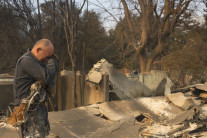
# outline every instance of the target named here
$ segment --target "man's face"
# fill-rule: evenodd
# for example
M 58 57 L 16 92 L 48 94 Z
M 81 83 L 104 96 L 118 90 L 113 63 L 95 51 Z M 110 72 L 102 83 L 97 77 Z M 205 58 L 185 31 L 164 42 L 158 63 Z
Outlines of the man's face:
M 54 51 L 52 47 L 42 47 L 38 49 L 37 50 L 37 59 L 42 62 L 43 61 L 47 61 L 52 55 Z

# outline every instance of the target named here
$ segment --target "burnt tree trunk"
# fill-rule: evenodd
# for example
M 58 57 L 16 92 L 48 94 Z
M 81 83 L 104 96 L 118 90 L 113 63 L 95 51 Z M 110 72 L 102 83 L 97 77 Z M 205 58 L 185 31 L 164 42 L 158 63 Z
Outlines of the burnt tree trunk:
M 135 33 L 136 32 L 140 30 L 135 30 L 128 7 L 127 3 L 125 0 L 121 0 L 121 2 L 124 8 L 124 11 L 128 26 L 128 30 L 129 30 L 133 37 L 127 38 L 128 42 L 128 46 L 129 44 L 136 52 L 138 59 L 139 57 L 140 68 L 140 72 L 150 72 L 153 63 L 157 56 L 159 56 L 168 45 L 168 39 L 173 31 L 180 17 L 184 14 L 192 0 L 185 0 L 187 1 L 180 0 L 176 2 L 173 0 L 165 0 L 163 5 L 160 10 L 156 9 L 161 5 L 157 6 L 159 1 L 147 0 L 138 0 L 133 3 L 138 3 L 140 7 L 136 7 L 137 4 L 134 5 L 135 9 L 139 12 L 141 20 L 140 21 L 141 34 L 140 38 L 136 38 Z M 159 11 L 160 13 L 157 12 Z

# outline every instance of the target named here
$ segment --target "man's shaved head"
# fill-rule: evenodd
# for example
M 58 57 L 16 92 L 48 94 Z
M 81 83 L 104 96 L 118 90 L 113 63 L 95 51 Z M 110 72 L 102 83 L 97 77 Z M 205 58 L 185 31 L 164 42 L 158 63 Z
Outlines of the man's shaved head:
M 46 39 L 40 39 L 42 40 L 38 40 L 35 44 L 34 47 L 39 46 L 43 46 L 48 47 L 53 46 L 50 40 Z
M 45 60 L 51 56 L 52 56 L 53 52 L 54 54 L 54 49 L 53 45 L 50 40 L 46 39 L 42 39 L 38 41 L 37 41 L 33 48 L 31 52 L 32 52 L 32 53 L 35 57 L 37 60 L 41 61 Z

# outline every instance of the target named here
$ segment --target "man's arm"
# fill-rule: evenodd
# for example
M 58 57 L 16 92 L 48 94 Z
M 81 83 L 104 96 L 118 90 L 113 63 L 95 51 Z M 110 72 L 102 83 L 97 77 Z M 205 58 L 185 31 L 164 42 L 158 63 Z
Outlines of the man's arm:
M 20 64 L 21 67 L 22 65 L 23 70 L 29 75 L 33 77 L 37 80 L 41 80 L 42 81 L 48 85 L 52 84 L 55 77 L 55 75 L 57 71 L 57 67 L 58 65 L 57 60 L 53 55 L 48 61 L 45 67 L 41 65 L 38 61 L 36 61 L 30 57 L 27 57 L 23 58 Z
M 51 85 L 53 83 L 55 76 L 56 73 L 58 69 L 58 61 L 55 55 L 52 55 L 52 57 L 50 57 L 46 64 L 46 73 L 47 71 L 46 77 L 47 83 L 45 84 Z

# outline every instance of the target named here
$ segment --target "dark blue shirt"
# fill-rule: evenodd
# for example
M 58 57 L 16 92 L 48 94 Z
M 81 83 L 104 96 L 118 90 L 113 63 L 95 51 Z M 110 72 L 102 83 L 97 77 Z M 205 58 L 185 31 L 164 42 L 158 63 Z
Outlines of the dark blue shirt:
M 30 95 L 30 88 L 32 84 L 39 80 L 46 84 L 46 85 L 51 86 L 53 83 L 57 69 L 57 59 L 55 58 L 54 57 L 49 59 L 47 63 L 44 64 L 38 61 L 29 50 L 25 53 L 25 54 L 18 59 L 15 70 L 14 81 L 13 89 L 14 97 L 15 104 L 20 104 L 22 99 L 25 98 Z

